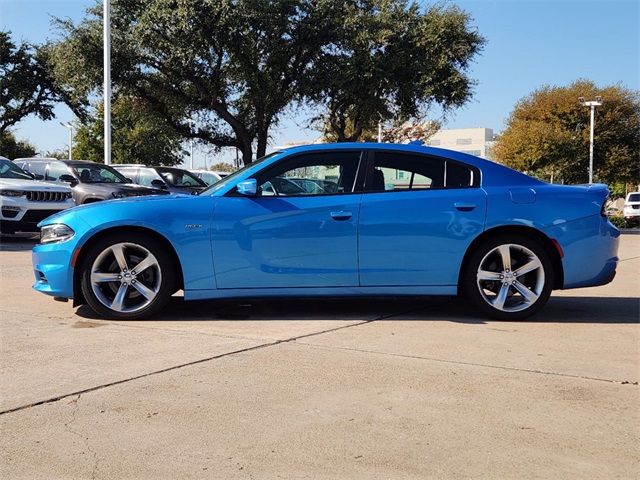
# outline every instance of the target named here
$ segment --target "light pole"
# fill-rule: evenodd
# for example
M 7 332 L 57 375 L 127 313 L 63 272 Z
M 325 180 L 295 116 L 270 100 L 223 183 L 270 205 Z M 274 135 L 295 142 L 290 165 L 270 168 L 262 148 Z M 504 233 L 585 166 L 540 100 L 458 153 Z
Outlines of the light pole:
M 103 0 L 103 64 L 104 86 L 104 164 L 111 165 L 111 82 L 110 59 L 111 48 L 110 29 L 110 0 Z
M 579 102 L 584 106 L 590 107 L 590 145 L 589 168 L 589 184 L 593 184 L 593 166 L 594 144 L 594 137 L 595 115 L 595 107 L 602 105 L 602 96 L 596 96 L 594 100 L 589 101 L 585 101 L 584 97 L 579 97 Z
M 193 148 L 194 150 L 193 129 L 194 121 L 191 119 L 189 119 L 188 122 L 190 126 L 190 132 L 191 136 L 190 141 L 190 169 L 194 169 L 194 162 L 193 164 L 194 159 Z
M 73 131 L 74 127 L 73 126 L 70 122 L 66 123 L 60 122 L 60 125 L 69 129 L 69 133 L 68 152 L 68 159 L 72 161 L 72 153 L 73 135 Z

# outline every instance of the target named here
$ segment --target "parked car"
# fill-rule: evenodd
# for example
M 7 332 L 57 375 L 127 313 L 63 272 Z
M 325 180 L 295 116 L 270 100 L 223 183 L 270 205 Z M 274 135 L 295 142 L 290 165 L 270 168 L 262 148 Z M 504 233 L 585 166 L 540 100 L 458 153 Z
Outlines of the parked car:
M 37 223 L 49 216 L 74 206 L 71 190 L 68 186 L 57 184 L 35 181 L 32 176 L 25 172 L 12 162 L 4 157 L 0 157 L 0 231 L 4 234 L 12 234 L 16 232 L 38 232 Z
M 172 167 L 148 166 L 136 164 L 116 164 L 115 168 L 139 185 L 150 186 L 157 188 L 161 188 L 171 193 L 191 194 L 200 192 L 207 188 L 207 184 L 195 175 L 186 170 Z
M 626 226 L 631 227 L 629 226 L 640 225 L 640 192 L 632 192 L 627 195 L 623 208 L 623 214 Z
M 110 166 L 88 161 L 74 160 L 65 160 L 34 158 L 21 158 L 13 162 L 37 178 L 53 182 L 65 182 L 71 186 L 75 203 L 79 205 L 110 199 L 158 194 L 168 193 L 159 188 L 151 188 L 133 184 L 130 180 Z
M 32 249 L 37 291 L 90 306 L 100 315 L 111 318 L 142 318 L 158 313 L 173 293 L 182 288 L 185 300 L 240 297 L 264 297 L 388 295 L 464 295 L 476 315 L 518 320 L 540 311 L 553 290 L 602 285 L 611 281 L 616 273 L 619 231 L 609 222 L 602 209 L 609 192 L 603 184 L 580 186 L 552 185 L 486 160 L 459 152 L 421 146 L 366 143 L 345 143 L 295 147 L 268 155 L 225 178 L 198 195 L 126 199 L 72 209 L 47 219 L 42 225 L 41 244 Z M 337 178 L 337 192 L 310 194 L 298 187 L 293 193 L 263 195 L 265 185 L 296 176 L 305 167 L 307 178 Z
M 211 186 L 222 178 L 218 173 L 208 170 L 190 170 L 188 171 L 197 177 L 209 186 Z

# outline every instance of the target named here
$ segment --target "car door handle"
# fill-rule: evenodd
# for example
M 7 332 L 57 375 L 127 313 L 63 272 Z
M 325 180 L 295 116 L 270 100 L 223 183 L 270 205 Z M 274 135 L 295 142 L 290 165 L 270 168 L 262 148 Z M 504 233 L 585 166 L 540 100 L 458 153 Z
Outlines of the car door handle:
M 454 203 L 455 208 L 460 211 L 471 211 L 475 209 L 476 205 L 472 203 L 458 202 Z
M 335 220 L 340 221 L 344 221 L 350 219 L 352 216 L 352 212 L 346 211 L 335 211 L 330 213 L 331 217 Z

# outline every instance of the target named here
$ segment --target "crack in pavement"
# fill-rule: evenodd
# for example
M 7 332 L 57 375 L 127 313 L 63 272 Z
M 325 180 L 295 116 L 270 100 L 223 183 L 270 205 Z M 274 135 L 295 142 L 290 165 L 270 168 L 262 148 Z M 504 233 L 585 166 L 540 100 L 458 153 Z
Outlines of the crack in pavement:
M 79 401 L 82 394 L 78 394 L 76 398 L 67 403 L 74 403 L 74 408 L 71 415 L 71 419 L 67 422 L 64 423 L 64 427 L 67 431 L 81 439 L 82 439 L 87 451 L 93 455 L 94 464 L 92 470 L 92 479 L 96 478 L 99 461 L 98 452 L 93 450 L 90 445 L 89 442 L 90 437 L 82 434 L 82 433 L 71 428 L 71 424 L 75 422 L 76 418 L 76 414 L 78 410 L 79 406 Z
M 427 357 L 415 355 L 400 354 L 347 347 L 341 347 L 302 342 L 298 342 L 294 340 L 294 343 L 301 346 L 306 346 L 319 349 L 347 351 L 380 355 L 411 359 L 423 360 L 444 363 L 471 366 L 488 368 L 537 374 L 566 377 L 620 384 L 638 386 L 638 381 L 619 380 L 594 377 L 548 371 L 496 365 L 443 359 L 434 357 Z
M 273 341 L 208 357 L 185 363 L 172 366 L 123 379 L 52 397 L 16 407 L 0 411 L 0 415 L 12 413 L 45 404 L 56 402 L 73 396 L 77 396 L 109 387 L 152 376 L 186 367 L 203 363 L 237 354 L 270 347 L 285 343 L 293 342 L 297 340 L 366 324 L 391 317 L 408 313 L 407 311 L 403 311 L 387 315 L 382 315 L 376 318 L 320 331 Z

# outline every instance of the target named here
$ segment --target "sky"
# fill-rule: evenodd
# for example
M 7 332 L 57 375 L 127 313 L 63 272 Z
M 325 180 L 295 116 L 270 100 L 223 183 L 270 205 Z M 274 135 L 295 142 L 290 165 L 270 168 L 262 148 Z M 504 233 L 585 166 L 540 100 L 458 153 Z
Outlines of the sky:
M 487 39 L 487 44 L 470 69 L 470 76 L 477 82 L 473 97 L 469 103 L 448 116 L 444 128 L 488 127 L 499 133 L 505 126 L 505 122 L 517 101 L 543 85 L 567 85 L 578 79 L 590 79 L 600 86 L 616 84 L 640 90 L 640 0 L 634 0 L 539 0 L 531 1 L 509 0 L 452 0 L 447 3 L 458 5 L 472 16 L 472 24 Z M 57 36 L 50 23 L 53 17 L 69 18 L 76 21 L 83 18 L 86 8 L 95 4 L 95 0 L 0 0 L 0 28 L 11 31 L 14 38 L 37 44 Z M 68 130 L 59 123 L 75 120 L 69 109 L 61 105 L 55 111 L 57 118 L 47 122 L 31 117 L 20 123 L 13 131 L 18 138 L 30 141 L 40 152 L 67 148 Z M 306 128 L 310 115 L 308 111 L 303 114 L 288 113 L 273 133 L 272 145 L 280 145 L 286 142 L 315 139 L 320 133 Z M 196 145 L 194 155 L 195 167 L 202 167 L 230 157 L 232 153 L 214 154 Z

